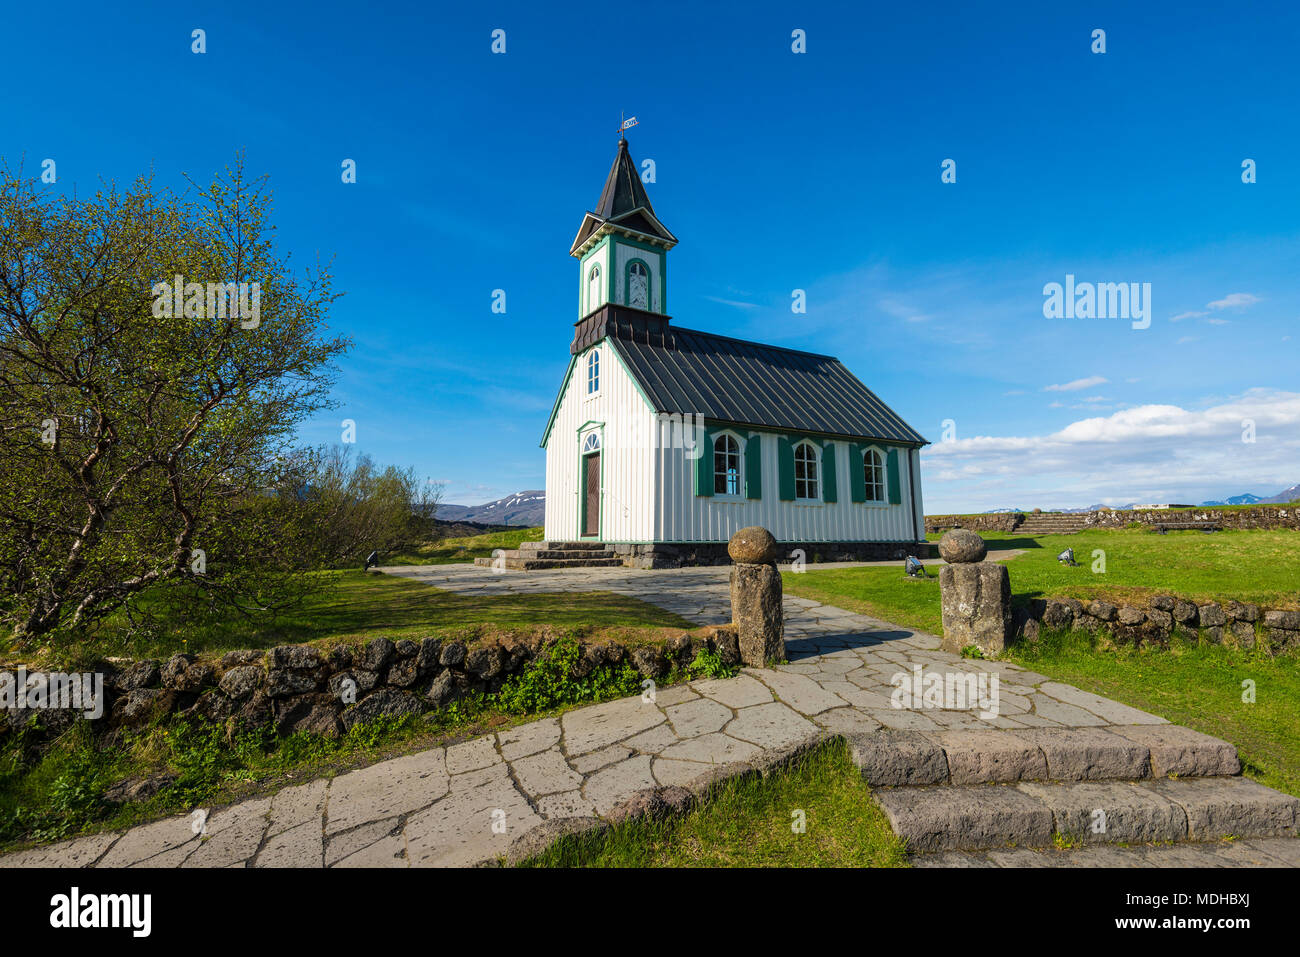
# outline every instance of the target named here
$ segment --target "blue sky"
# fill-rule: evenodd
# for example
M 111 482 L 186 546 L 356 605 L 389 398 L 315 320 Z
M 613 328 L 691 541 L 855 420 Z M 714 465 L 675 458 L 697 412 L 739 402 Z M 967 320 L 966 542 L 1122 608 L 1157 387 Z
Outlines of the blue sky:
M 1299 9 L 1293 4 L 1240 4 L 1205 13 L 1187 4 L 664 4 L 546 9 L 539 4 L 250 4 L 236 13 L 217 5 L 72 3 L 51 14 L 32 4 L 9 11 L 6 96 L 0 154 L 38 173 L 42 158 L 56 159 L 60 190 L 91 190 L 101 178 L 126 181 L 151 167 L 163 186 L 211 178 L 241 149 L 275 191 L 279 241 L 301 266 L 331 256 L 341 299 L 330 326 L 356 340 L 335 392 L 340 407 L 303 430 L 304 442 L 338 442 L 342 418 L 356 420 L 359 450 L 446 482 L 446 501 L 473 504 L 544 484 L 540 435 L 567 362 L 578 284 L 568 248 L 615 155 L 620 110 L 641 120 L 628 136 L 635 160 L 655 160 L 651 202 L 681 243 L 670 255 L 669 313 L 683 326 L 836 355 L 933 443 L 922 455 L 927 511 L 1217 498 L 1246 490 L 1269 495 L 1300 479 L 1300 128 Z M 1044 318 L 1043 287 L 1070 274 L 1080 281 L 1151 283 L 1152 321 Z M 507 290 L 507 314 L 490 313 L 492 290 Z M 192 29 L 206 30 L 207 54 L 190 53 Z M 807 314 L 790 312 L 793 289 L 807 290 Z M 343 159 L 357 161 L 357 183 L 340 182 Z M 943 160 L 956 160 L 957 183 L 940 182 Z M 791 52 L 792 30 L 806 30 L 807 53 Z M 1242 183 L 1242 160 L 1257 162 L 1257 183 Z M 495 28 L 506 30 L 506 54 L 490 52 Z M 1090 52 L 1096 28 L 1106 30 L 1106 53 Z

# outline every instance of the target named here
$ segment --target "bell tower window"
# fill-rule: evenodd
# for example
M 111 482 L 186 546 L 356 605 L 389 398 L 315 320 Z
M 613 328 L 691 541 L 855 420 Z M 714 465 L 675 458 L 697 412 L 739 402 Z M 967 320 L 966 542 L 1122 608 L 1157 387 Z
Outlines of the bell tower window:
M 588 312 L 594 311 L 601 303 L 601 278 L 599 264 L 592 266 L 588 276 Z
M 627 306 L 648 310 L 650 306 L 649 285 L 649 274 L 645 264 L 640 260 L 633 260 L 628 264 Z

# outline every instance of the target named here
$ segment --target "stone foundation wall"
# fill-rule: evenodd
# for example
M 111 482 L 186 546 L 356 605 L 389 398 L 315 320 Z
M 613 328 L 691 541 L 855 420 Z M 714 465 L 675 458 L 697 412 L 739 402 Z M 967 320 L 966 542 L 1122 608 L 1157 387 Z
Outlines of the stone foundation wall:
M 795 549 L 802 549 L 808 564 L 831 562 L 901 560 L 909 554 L 922 559 L 933 557 L 933 545 L 929 543 L 847 542 L 825 542 L 797 543 L 779 542 L 779 563 L 789 563 Z M 727 542 L 715 543 L 607 544 L 607 548 L 623 559 L 625 566 L 641 568 L 672 568 L 694 566 L 728 565 L 732 563 L 727 551 Z
M 218 660 L 202 660 L 191 654 L 176 654 L 165 660 L 109 660 L 95 670 L 104 676 L 104 717 L 91 723 L 95 730 L 112 732 L 144 725 L 158 717 L 171 714 L 226 724 L 228 731 L 271 725 L 284 735 L 302 730 L 334 736 L 358 724 L 384 716 L 426 713 L 473 692 L 493 692 L 559 640 L 552 636 L 469 647 L 459 641 L 428 638 L 421 641 L 376 638 L 359 647 L 338 646 L 326 653 L 311 645 L 284 645 L 268 650 L 229 651 Z M 662 678 L 674 667 L 685 668 L 702 649 L 714 652 L 730 667 L 741 663 L 737 635 L 733 626 L 725 625 L 682 634 L 662 644 L 627 647 L 615 642 L 581 643 L 577 678 L 602 665 L 617 665 L 628 659 L 643 677 Z M 50 733 L 57 733 L 75 721 L 78 711 L 11 708 L 0 712 L 0 735 L 21 728 L 35 715 Z M 17 674 L 18 666 L 0 664 L 0 670 Z M 32 667 L 29 681 L 40 679 Z
M 1036 641 L 1041 628 L 1110 633 L 1118 642 L 1138 644 L 1149 643 L 1166 644 L 1174 634 L 1190 638 L 1203 637 L 1210 642 L 1234 644 L 1244 648 L 1254 648 L 1260 638 L 1266 639 L 1273 654 L 1300 648 L 1300 610 L 1263 610 L 1258 605 L 1234 601 L 1198 604 L 1175 596 L 1165 595 L 1152 597 L 1148 606 L 1116 605 L 1100 599 L 1085 602 L 1071 598 L 1038 599 L 1014 610 L 1013 629 L 1017 637 Z

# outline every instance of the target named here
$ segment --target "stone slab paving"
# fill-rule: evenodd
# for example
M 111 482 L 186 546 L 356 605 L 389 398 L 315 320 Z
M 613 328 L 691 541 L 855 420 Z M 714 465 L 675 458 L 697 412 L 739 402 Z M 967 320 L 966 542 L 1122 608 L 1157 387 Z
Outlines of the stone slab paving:
M 889 739 L 892 757 L 878 757 L 880 774 L 896 774 L 900 754 L 931 778 L 912 782 L 1023 779 L 1055 766 L 1125 760 L 1121 740 L 1147 763 L 1177 769 L 1216 760 L 1213 749 L 1190 747 L 1186 738 L 1160 734 L 1164 719 L 1054 681 L 1012 663 L 964 659 L 939 651 L 940 638 L 792 595 L 785 599 L 789 664 L 720 680 L 702 680 L 644 695 L 593 705 L 454 745 L 404 756 L 214 811 L 197 834 L 194 815 L 180 815 L 125 831 L 91 836 L 0 857 L 0 866 L 286 867 L 465 866 L 497 862 L 524 845 L 614 815 L 649 789 L 675 787 L 699 794 L 722 776 L 770 768 L 796 752 L 837 735 Z M 703 625 L 730 621 L 727 567 L 654 571 L 598 568 L 501 573 L 475 566 L 389 568 L 390 572 L 462 593 L 484 595 L 599 590 L 635 596 Z M 951 674 L 998 676 L 998 715 L 981 717 L 979 707 L 892 707 L 893 678 Z M 1056 747 L 1052 731 L 1094 735 L 1094 750 Z M 1278 860 L 1293 852 L 1266 841 L 1249 844 L 1261 859 Z M 1008 866 L 991 854 L 962 857 L 960 866 Z M 994 745 L 990 728 L 1012 733 Z M 870 763 L 855 746 L 871 780 Z

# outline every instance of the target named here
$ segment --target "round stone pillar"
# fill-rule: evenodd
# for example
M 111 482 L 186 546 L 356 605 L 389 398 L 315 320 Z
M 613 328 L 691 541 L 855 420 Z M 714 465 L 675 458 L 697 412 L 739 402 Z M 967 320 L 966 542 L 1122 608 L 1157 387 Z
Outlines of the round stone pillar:
M 785 660 L 782 582 L 775 563 L 779 553 L 774 536 L 765 528 L 754 526 L 740 529 L 730 540 L 727 550 L 733 562 L 730 577 L 730 588 L 733 622 L 737 630 L 740 656 L 745 666 L 763 668 L 771 662 Z

